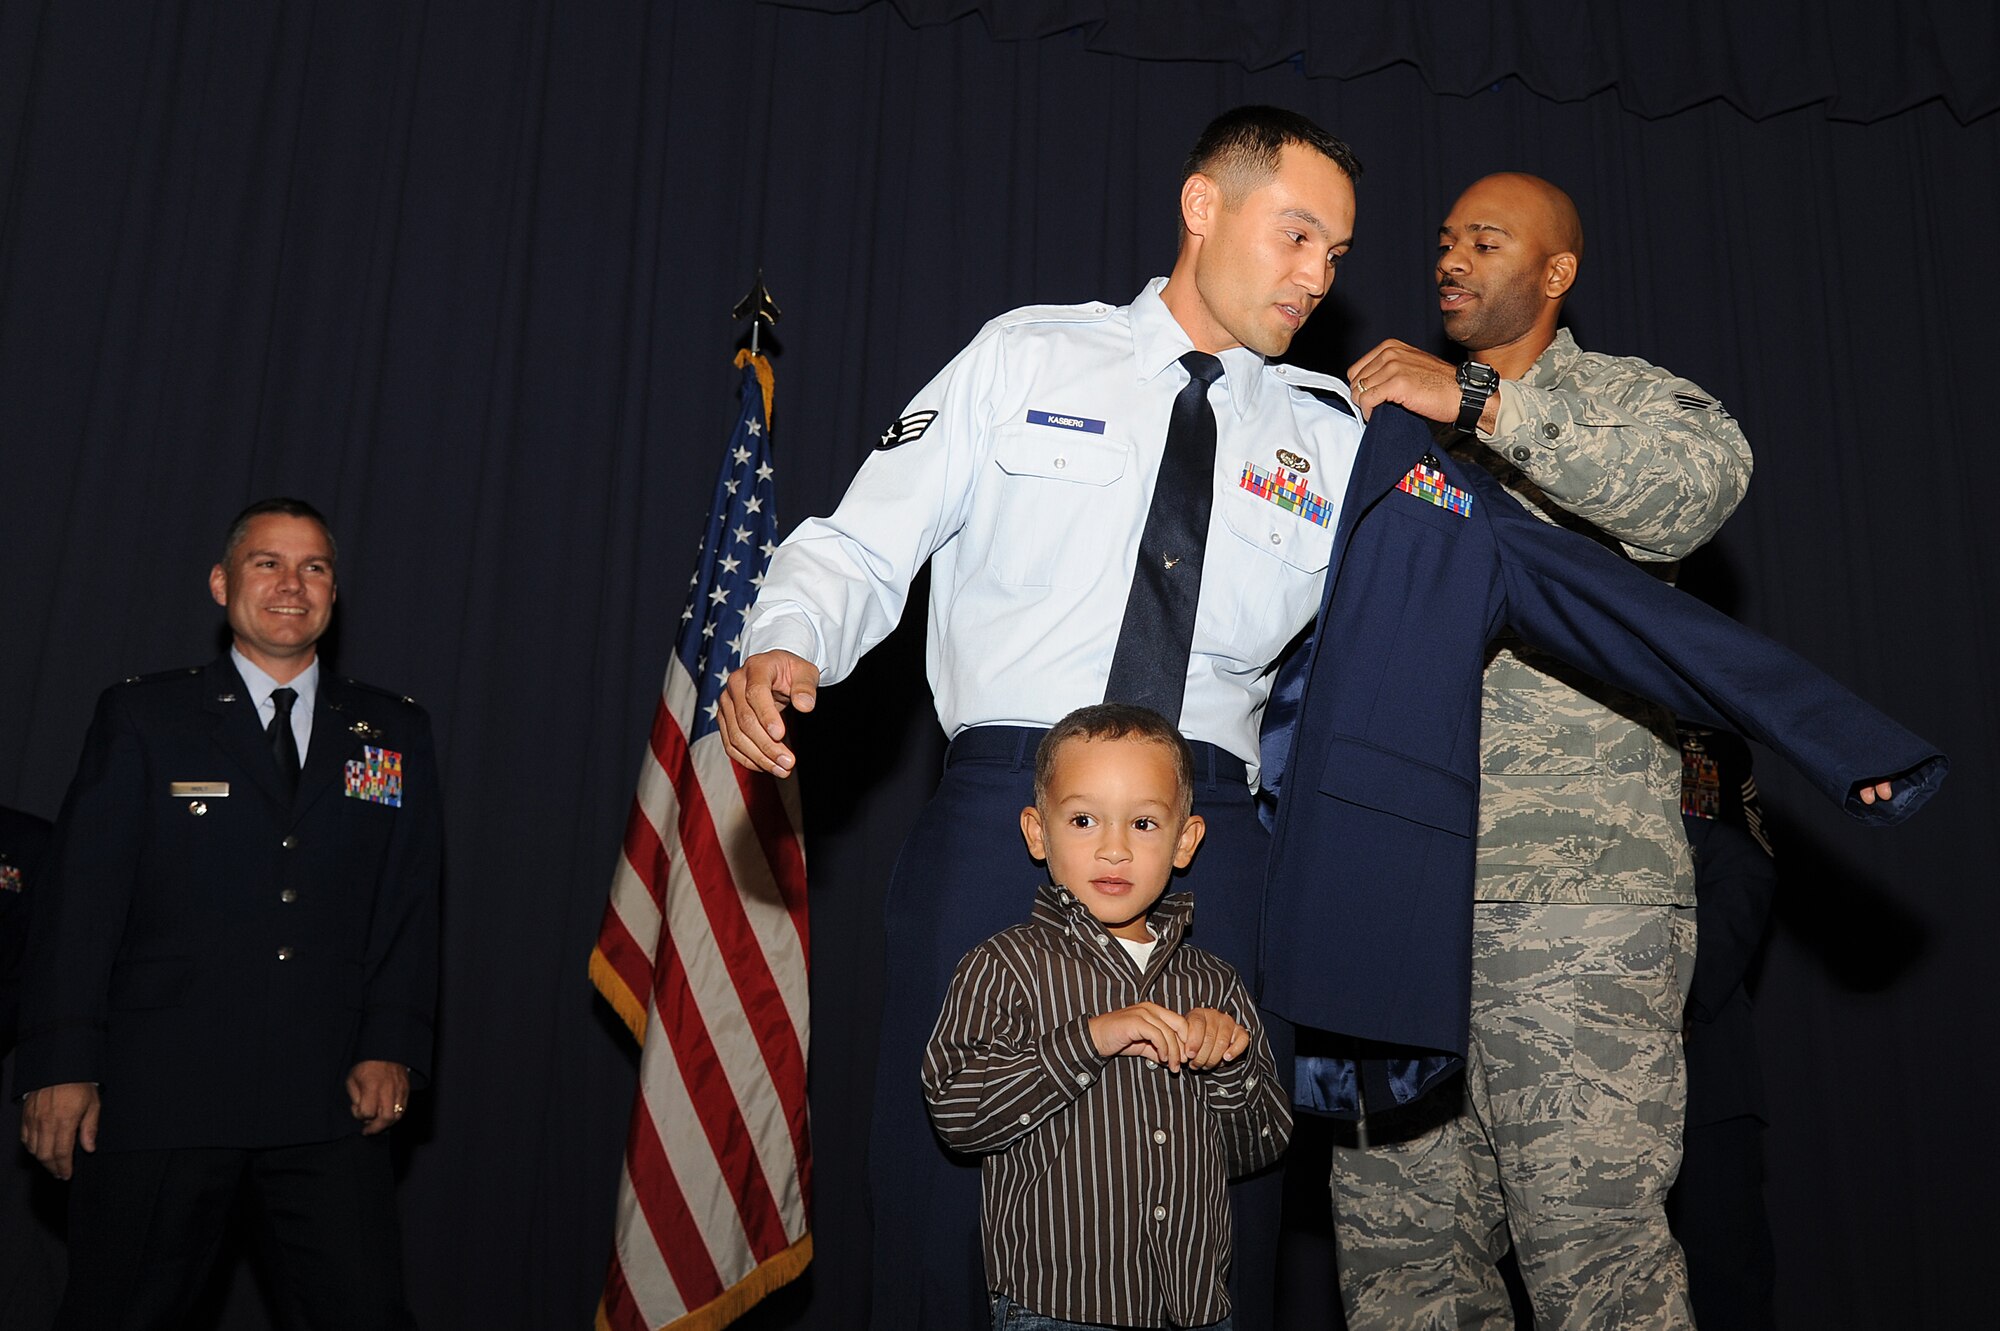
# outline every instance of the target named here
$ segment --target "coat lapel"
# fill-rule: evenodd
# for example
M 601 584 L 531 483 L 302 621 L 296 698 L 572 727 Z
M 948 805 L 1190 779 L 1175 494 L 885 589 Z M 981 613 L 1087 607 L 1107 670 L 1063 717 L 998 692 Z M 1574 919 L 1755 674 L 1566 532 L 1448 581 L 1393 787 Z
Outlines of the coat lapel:
M 1292 762 L 1305 688 L 1318 647 L 1327 634 L 1333 600 L 1348 551 L 1360 522 L 1433 447 L 1428 425 L 1402 408 L 1391 404 L 1376 409 L 1362 437 L 1343 500 L 1318 615 L 1302 641 L 1281 663 L 1266 702 L 1260 741 L 1260 785 L 1273 795 L 1282 787 Z
M 1382 500 L 1434 446 L 1428 426 L 1400 406 L 1388 404 L 1376 409 L 1362 437 L 1343 502 L 1322 603 L 1320 628 L 1324 627 L 1325 611 L 1356 528 L 1368 511 Z
M 275 761 L 248 690 L 232 661 L 226 656 L 208 667 L 203 680 L 202 707 L 215 720 L 212 741 L 231 761 L 275 805 L 284 810 L 288 801 L 279 786 Z
M 360 741 L 351 729 L 358 719 L 351 711 L 356 695 L 322 665 L 309 747 L 302 771 L 295 815 L 302 816 L 331 790 L 344 785 L 344 765 L 348 759 L 360 757 Z

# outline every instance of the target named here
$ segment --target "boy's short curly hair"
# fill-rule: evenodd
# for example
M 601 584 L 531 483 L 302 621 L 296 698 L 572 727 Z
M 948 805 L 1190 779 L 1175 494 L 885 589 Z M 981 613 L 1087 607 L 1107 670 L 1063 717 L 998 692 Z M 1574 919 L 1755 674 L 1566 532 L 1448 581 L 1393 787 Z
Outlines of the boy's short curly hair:
M 1079 708 L 1066 715 L 1050 729 L 1037 748 L 1034 781 L 1035 805 L 1046 812 L 1049 788 L 1057 752 L 1070 741 L 1133 738 L 1162 745 L 1172 756 L 1177 778 L 1177 816 L 1185 820 L 1192 810 L 1194 779 L 1194 759 L 1189 743 L 1171 723 L 1153 709 L 1124 703 L 1100 703 Z

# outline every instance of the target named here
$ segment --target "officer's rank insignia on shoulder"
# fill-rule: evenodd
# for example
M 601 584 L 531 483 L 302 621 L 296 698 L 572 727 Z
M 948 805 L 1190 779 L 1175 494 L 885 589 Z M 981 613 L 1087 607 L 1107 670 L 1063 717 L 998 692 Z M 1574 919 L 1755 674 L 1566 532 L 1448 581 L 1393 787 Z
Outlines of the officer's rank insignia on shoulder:
M 887 450 L 919 439 L 927 430 L 938 414 L 935 410 L 926 410 L 911 413 L 892 423 L 881 435 L 876 446 L 880 450 Z
M 1470 493 L 1450 483 L 1435 459 L 1428 457 L 1416 465 L 1400 480 L 1395 488 L 1462 517 L 1469 517 L 1472 511 L 1473 499 Z
M 1329 525 L 1332 511 L 1330 501 L 1312 492 L 1298 473 L 1281 466 L 1268 473 L 1253 463 L 1246 462 L 1239 478 L 1239 484 L 1242 489 L 1322 527 Z M 1280 451 L 1280 458 L 1296 456 Z
M 349 759 L 344 765 L 344 796 L 393 807 L 400 807 L 402 802 L 403 755 L 397 751 L 364 745 L 362 759 Z

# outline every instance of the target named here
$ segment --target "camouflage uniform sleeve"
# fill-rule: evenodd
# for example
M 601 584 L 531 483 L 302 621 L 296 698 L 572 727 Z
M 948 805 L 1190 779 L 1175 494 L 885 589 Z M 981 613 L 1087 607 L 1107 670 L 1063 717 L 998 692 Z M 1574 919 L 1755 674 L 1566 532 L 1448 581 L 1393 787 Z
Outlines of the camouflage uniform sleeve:
M 1669 561 L 1684 557 L 1712 537 L 1745 495 L 1752 468 L 1752 454 L 1742 432 L 1721 404 L 1693 383 L 1644 362 L 1626 358 L 1592 358 L 1602 362 L 1546 388 L 1511 380 L 1500 385 L 1501 409 L 1494 436 L 1480 441 L 1517 469 L 1557 505 L 1620 540 L 1628 556 L 1641 561 Z

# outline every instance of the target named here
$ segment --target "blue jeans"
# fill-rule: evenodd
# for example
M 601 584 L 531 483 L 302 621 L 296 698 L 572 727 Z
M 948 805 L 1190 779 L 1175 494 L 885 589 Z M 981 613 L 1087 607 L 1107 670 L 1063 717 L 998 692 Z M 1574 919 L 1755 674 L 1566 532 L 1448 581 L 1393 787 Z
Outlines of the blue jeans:
M 1099 1324 L 1087 1324 L 1067 1321 L 1034 1313 L 1014 1303 L 1002 1294 L 991 1295 L 993 1331 L 1108 1331 Z M 1232 1318 L 1226 1317 L 1219 1321 L 1199 1328 L 1187 1328 L 1183 1331 L 1232 1331 Z

